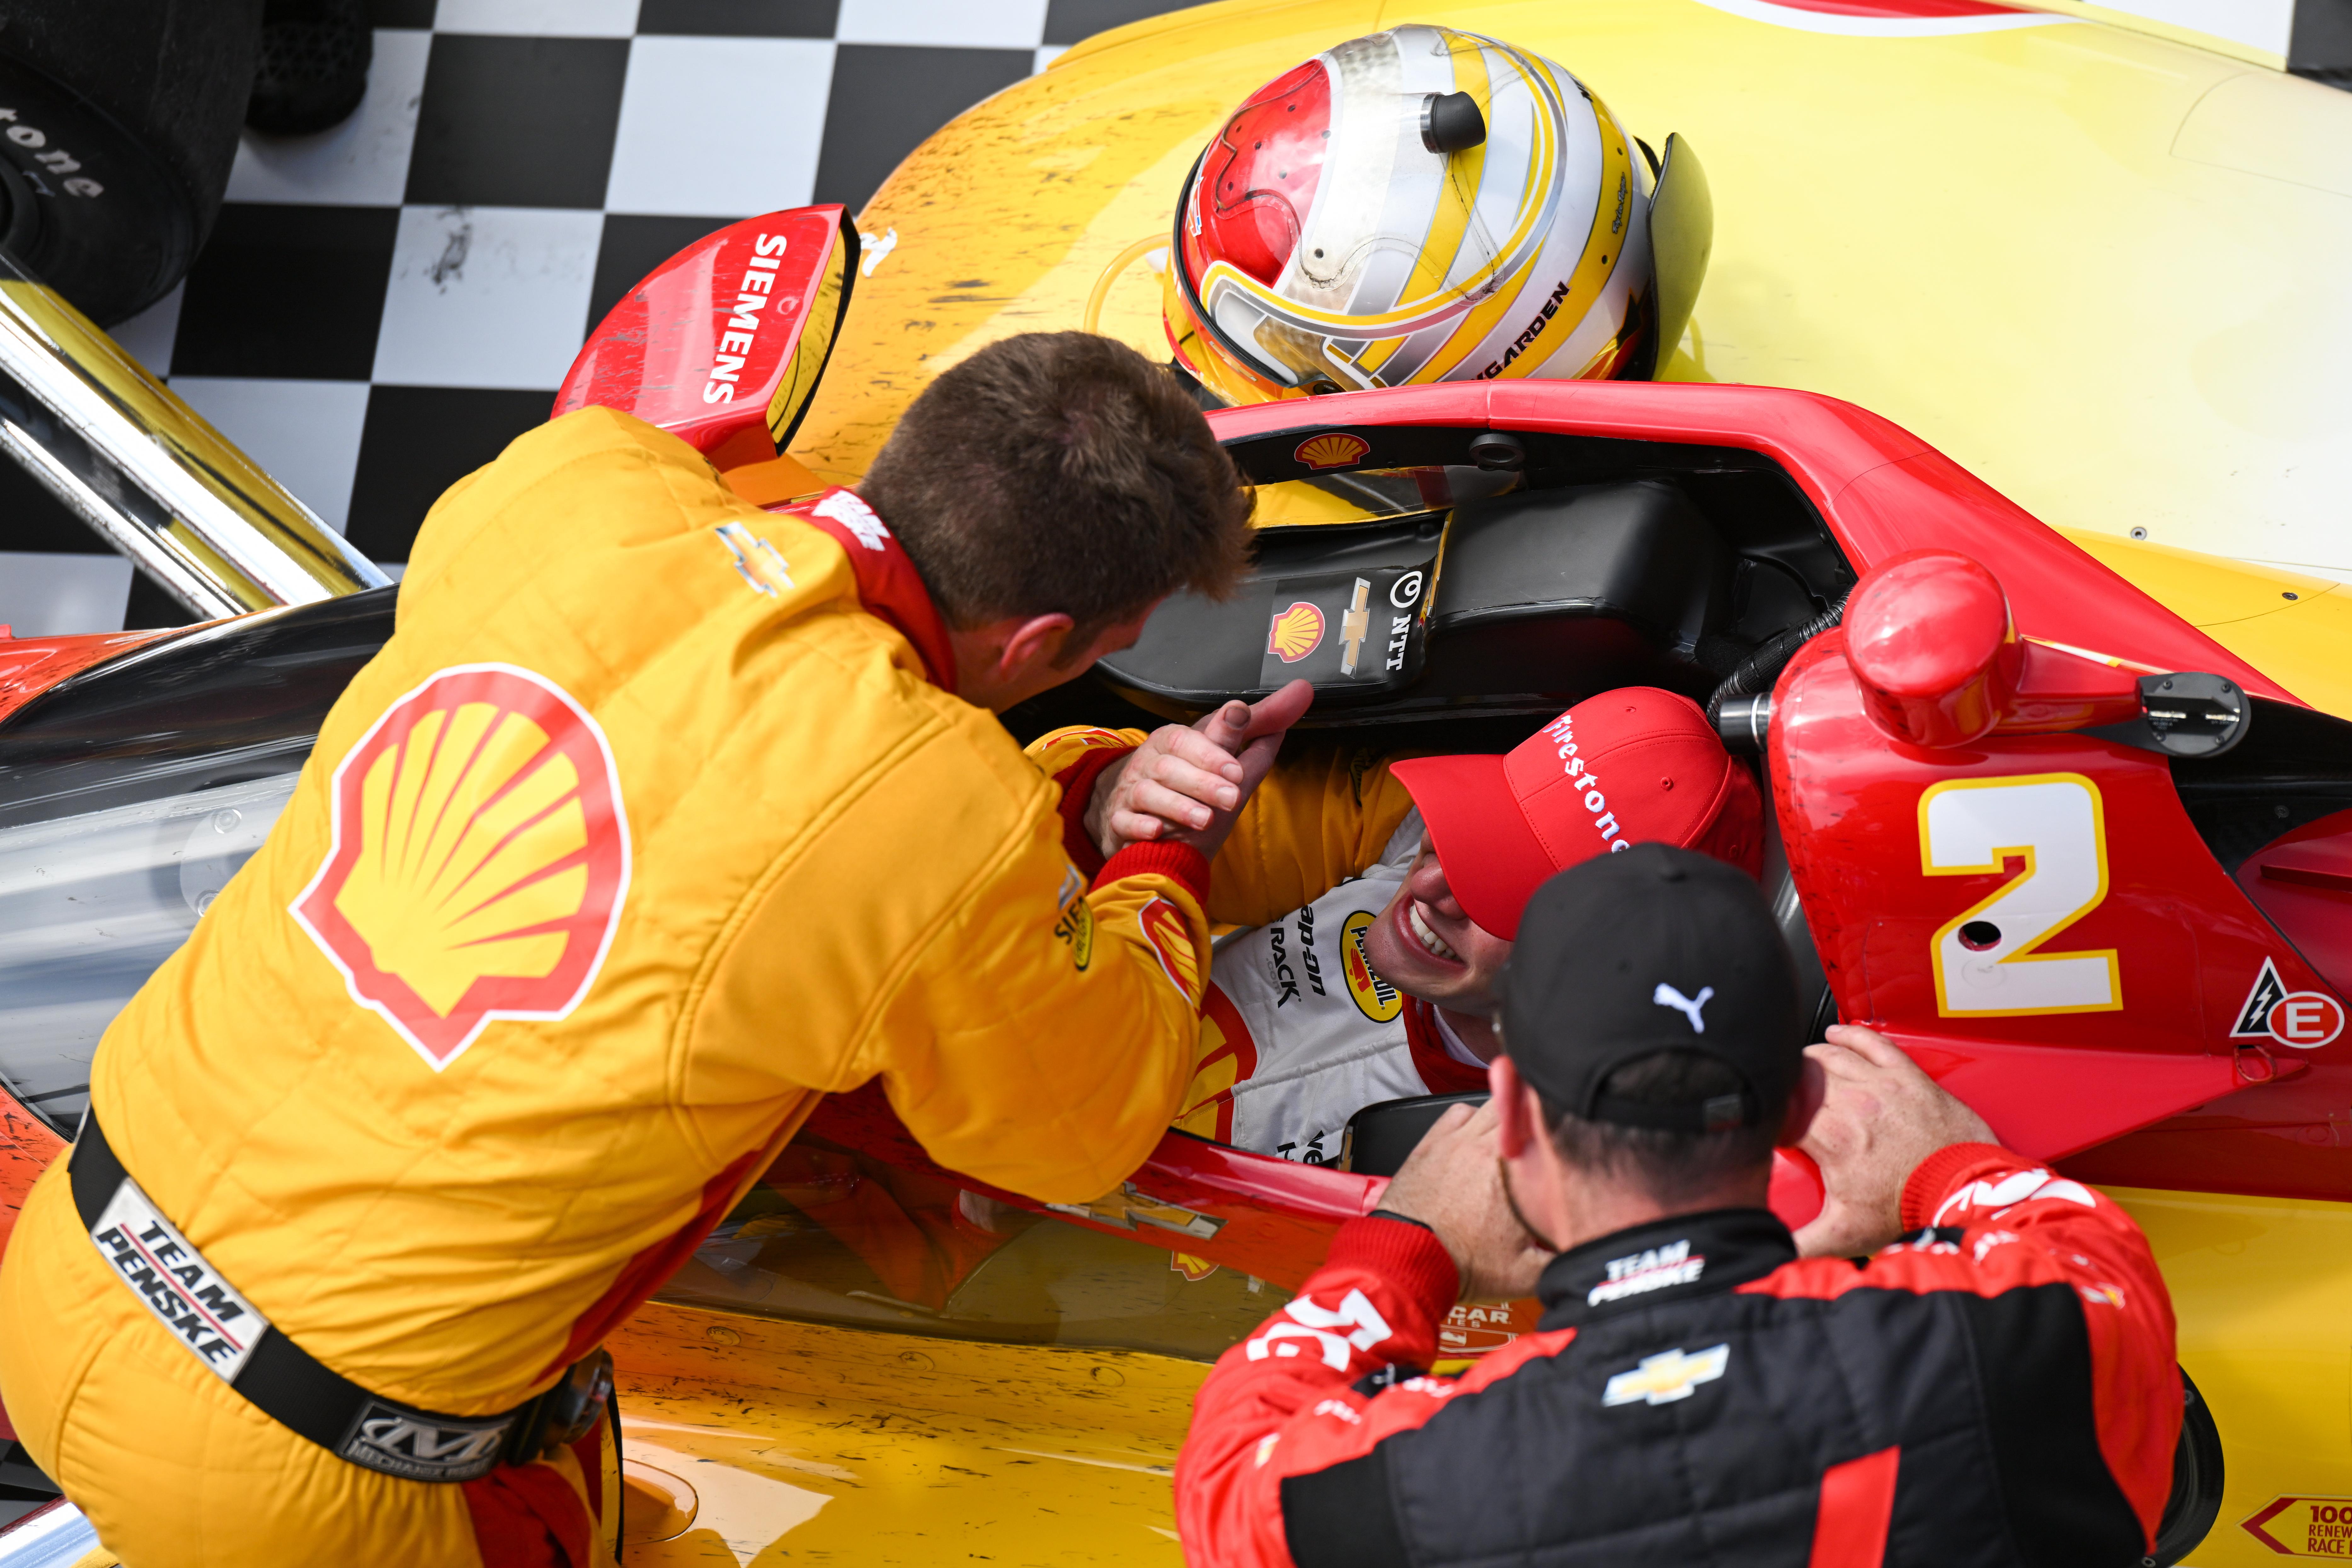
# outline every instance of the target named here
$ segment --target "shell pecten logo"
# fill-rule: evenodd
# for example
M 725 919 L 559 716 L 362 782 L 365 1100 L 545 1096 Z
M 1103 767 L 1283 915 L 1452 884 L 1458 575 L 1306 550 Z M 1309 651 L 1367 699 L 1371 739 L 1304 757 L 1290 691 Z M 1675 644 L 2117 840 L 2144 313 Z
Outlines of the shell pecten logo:
M 1270 624 L 1267 651 L 1279 657 L 1284 663 L 1297 663 L 1313 653 L 1323 639 L 1327 620 L 1322 611 L 1311 602 L 1299 601 L 1275 614 Z
M 1353 466 L 1370 451 L 1370 443 L 1361 437 L 1342 432 L 1334 432 L 1313 437 L 1302 442 L 1293 452 L 1296 460 L 1317 471 Z
M 494 1019 L 559 1020 L 579 1005 L 602 963 L 625 900 L 630 869 L 628 832 L 609 746 L 599 726 L 570 696 L 540 675 L 509 665 L 472 665 L 444 669 L 393 704 L 336 767 L 331 784 L 331 840 L 326 861 L 289 911 L 342 974 L 354 1002 L 378 1015 L 436 1072 L 447 1068 Z

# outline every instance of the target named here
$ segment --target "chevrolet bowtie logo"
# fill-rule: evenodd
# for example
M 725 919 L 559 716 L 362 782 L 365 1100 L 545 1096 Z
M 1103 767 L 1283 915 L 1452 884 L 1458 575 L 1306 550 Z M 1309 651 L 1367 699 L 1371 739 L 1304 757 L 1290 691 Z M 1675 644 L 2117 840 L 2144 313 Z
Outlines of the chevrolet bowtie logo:
M 1342 675 L 1355 675 L 1360 647 L 1369 634 L 1370 618 L 1368 603 L 1370 585 L 1367 580 L 1360 577 L 1355 580 L 1350 604 L 1341 621 L 1341 638 L 1344 653 L 1340 668 Z
M 1727 1366 L 1728 1346 L 1727 1342 L 1698 1352 L 1687 1353 L 1679 1348 L 1643 1359 L 1634 1369 L 1611 1376 L 1602 1395 L 1605 1407 L 1640 1402 L 1656 1405 L 1689 1397 L 1696 1384 L 1720 1378 Z

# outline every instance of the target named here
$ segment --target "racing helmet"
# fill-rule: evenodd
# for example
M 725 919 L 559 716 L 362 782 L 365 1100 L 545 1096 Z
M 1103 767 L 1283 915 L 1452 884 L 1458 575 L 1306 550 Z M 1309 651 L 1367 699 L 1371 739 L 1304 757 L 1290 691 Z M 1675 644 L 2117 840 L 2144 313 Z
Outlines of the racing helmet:
M 1288 72 L 1250 97 L 1222 128 L 1185 181 L 1163 284 L 1163 319 L 1180 363 L 1228 403 L 1257 402 L 1335 391 L 1467 379 L 1647 377 L 1681 335 L 1704 270 L 1712 229 L 1703 172 L 1676 137 L 1655 160 L 1589 89 L 1561 67 L 1492 37 L 1415 24 L 1346 41 Z

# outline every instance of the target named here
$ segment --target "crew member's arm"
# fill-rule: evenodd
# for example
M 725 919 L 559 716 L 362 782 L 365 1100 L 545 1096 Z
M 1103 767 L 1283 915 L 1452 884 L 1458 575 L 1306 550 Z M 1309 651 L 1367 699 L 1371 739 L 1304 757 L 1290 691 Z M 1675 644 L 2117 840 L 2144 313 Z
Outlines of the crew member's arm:
M 1342 1226 L 1324 1264 L 1285 1308 L 1219 1362 L 1202 1387 L 1174 1478 L 1179 1527 L 1192 1568 L 1324 1568 L 1394 1561 L 1394 1523 L 1370 1521 L 1362 1542 L 1334 1538 L 1334 1522 L 1358 1516 L 1352 1499 L 1382 1497 L 1384 1486 L 1357 1483 L 1363 1468 L 1384 1463 L 1374 1447 L 1428 1421 L 1453 1400 L 1475 1394 L 1533 1359 L 1558 1354 L 1576 1337 L 1572 1328 L 1520 1336 L 1455 1380 L 1419 1375 L 1435 1359 L 1437 1326 L 1458 1299 L 1497 1300 L 1526 1296 L 1549 1255 L 1537 1247 L 1512 1212 L 1499 1184 L 1494 1109 L 1451 1109 L 1432 1129 L 1385 1191 L 1381 1211 Z M 1293 1536 L 1288 1519 L 1309 1521 Z
M 2155 1260 L 2137 1226 L 2110 1198 L 1995 1143 L 1946 1147 L 1921 1163 L 1904 1188 L 1901 1213 L 1909 1237 L 1874 1256 L 1853 1284 L 1891 1289 L 1965 1291 L 1982 1303 L 1961 1314 L 1977 1344 L 1990 1419 L 2011 1453 L 2033 1453 L 2040 1472 L 2004 1488 L 2003 1499 L 2018 1539 L 2062 1542 L 2081 1528 L 2082 1500 L 2097 1489 L 2102 1468 L 2122 1492 L 2151 1543 L 2169 1494 L 2183 1405 L 2172 1308 Z M 2086 1389 L 2086 1405 L 2065 1396 Z
M 2128 1215 L 2105 1195 L 1990 1141 L 1990 1130 L 1886 1038 L 1860 1026 L 1839 1026 L 1809 1052 L 1808 1073 L 1823 1095 L 1801 1146 L 1820 1164 L 1826 1188 L 1823 1213 L 1795 1238 L 1806 1256 L 1832 1259 L 1835 1287 L 1960 1292 L 1976 1300 L 1961 1319 L 1978 1341 L 1990 1419 L 2009 1439 L 2010 1453 L 2034 1455 L 2033 1473 L 2009 1477 L 2002 1492 L 2019 1539 L 2064 1543 L 2086 1529 L 2084 1504 L 2111 1478 L 2151 1541 L 2168 1495 L 2183 1401 L 2169 1295 L 2145 1238 Z M 1843 1258 L 1876 1252 L 1857 1278 Z M 2088 1389 L 2088 1406 L 2069 1404 L 2063 1391 Z
M 1311 742 L 1300 747 L 1294 737 L 1289 749 L 1248 795 L 1217 856 L 1208 916 L 1216 925 L 1257 925 L 1285 914 L 1373 865 L 1412 807 L 1410 796 L 1388 771 L 1386 757 L 1368 748 Z M 1076 728 L 1055 731 L 1033 743 L 1029 752 L 1062 788 L 1066 847 L 1081 867 L 1101 855 L 1110 818 L 1127 819 L 1127 801 L 1140 783 L 1129 770 L 1137 766 L 1167 771 L 1178 788 L 1136 804 L 1136 816 L 1185 805 L 1182 784 L 1207 779 L 1167 745 L 1188 732 L 1171 725 L 1148 739 L 1142 731 Z M 1160 742 L 1135 760 L 1149 740 Z
M 1081 1204 L 1112 1190 L 1142 1162 L 1176 1112 L 1192 1065 L 1211 949 L 1203 906 L 1210 868 L 1199 850 L 1183 843 L 1135 845 L 1113 856 L 1091 882 L 1069 863 L 1050 793 L 1040 790 L 1022 826 L 921 950 L 848 1081 L 878 1073 L 895 1110 L 932 1157 L 949 1168 L 1041 1201 Z

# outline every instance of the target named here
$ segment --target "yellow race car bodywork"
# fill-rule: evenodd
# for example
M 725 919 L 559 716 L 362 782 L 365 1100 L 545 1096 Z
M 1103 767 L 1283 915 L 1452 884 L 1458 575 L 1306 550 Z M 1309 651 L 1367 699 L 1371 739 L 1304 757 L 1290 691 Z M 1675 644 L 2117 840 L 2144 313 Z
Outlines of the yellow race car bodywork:
M 1144 241 L 1165 245 L 1181 178 L 1219 123 L 1249 91 L 1336 41 L 1420 20 L 1504 37 L 1568 65 L 1653 146 L 1679 132 L 1705 162 L 1715 208 L 1713 255 L 1690 330 L 1663 378 L 1733 380 L 1826 392 L 1895 419 L 2050 523 L 2341 576 L 2352 575 L 2341 498 L 2352 490 L 2352 385 L 2334 371 L 2352 351 L 2352 300 L 2339 281 L 2352 242 L 2352 96 L 2210 49 L 2064 15 L 2045 25 L 1940 36 L 1840 36 L 1761 22 L 1693 0 L 1537 0 L 1417 7 L 1374 0 L 1226 0 L 1102 35 L 961 117 L 911 154 L 860 216 L 866 259 L 832 362 L 793 452 L 829 480 L 860 475 L 901 407 L 939 369 L 1013 331 L 1077 327 L 1107 268 Z M 1139 258 L 1110 279 L 1099 326 L 1157 359 L 1167 357 L 1157 279 Z
M 2195 42 L 2082 20 L 1947 37 L 1846 37 L 1781 28 L 1691 0 L 1595 0 L 1410 8 L 1371 0 L 1227 1 L 1107 34 L 960 118 L 916 152 L 860 215 L 866 256 L 829 370 L 791 454 L 828 481 L 854 481 L 909 399 L 938 372 L 1006 334 L 1097 324 L 1157 360 L 1170 353 L 1151 260 L 1192 157 L 1245 93 L 1334 41 L 1412 20 L 1504 37 L 1569 65 L 1652 143 L 1680 132 L 1705 158 L 1716 207 L 1714 255 L 1693 322 L 1663 378 L 1783 384 L 1845 397 L 1910 427 L 2315 707 L 2351 717 L 2351 547 L 2336 519 L 2352 482 L 2352 387 L 2329 371 L 2352 347 L 2352 309 L 2336 279 L 2352 238 L 2352 98 Z M 1135 1352 L 861 1335 L 657 1305 L 617 1345 L 633 1408 L 632 1456 L 689 1479 L 728 1468 L 792 1491 L 798 1521 L 761 1552 L 783 1492 L 708 1488 L 694 1528 L 631 1562 L 765 1562 L 822 1550 L 879 1563 L 979 1555 L 1023 1563 L 1176 1560 L 1165 1478 L 1202 1363 Z M 2132 1189 L 2118 1194 L 2147 1228 L 2177 1296 L 2183 1362 L 2214 1414 L 2228 1464 L 2220 1519 L 2191 1563 L 2253 1563 L 2314 1547 L 2290 1508 L 2261 1537 L 2242 1527 L 2284 1497 L 2352 1498 L 2352 1204 Z

